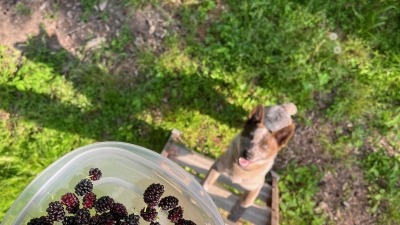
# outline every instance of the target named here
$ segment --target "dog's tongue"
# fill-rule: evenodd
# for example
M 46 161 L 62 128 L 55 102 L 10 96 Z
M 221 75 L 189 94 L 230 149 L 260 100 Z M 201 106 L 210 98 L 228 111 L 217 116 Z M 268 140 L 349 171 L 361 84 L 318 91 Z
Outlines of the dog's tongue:
M 246 158 L 241 157 L 240 156 L 239 161 L 240 166 L 245 167 L 250 163 L 249 160 L 244 159 Z

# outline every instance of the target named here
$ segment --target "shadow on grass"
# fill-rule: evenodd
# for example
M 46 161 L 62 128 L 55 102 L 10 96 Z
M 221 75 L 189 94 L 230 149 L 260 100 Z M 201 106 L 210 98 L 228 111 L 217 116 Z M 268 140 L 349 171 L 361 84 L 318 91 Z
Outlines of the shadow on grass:
M 70 54 L 64 49 L 54 49 L 54 46 L 61 46 L 56 36 L 48 36 L 42 29 L 42 33 L 30 39 L 27 45 L 20 43 L 15 46 L 23 50 L 23 55 L 32 62 L 44 64 L 57 76 L 63 75 L 73 83 L 73 88 L 86 97 L 93 106 L 88 110 L 83 110 L 77 106 L 62 102 L 49 94 L 37 93 L 29 89 L 23 90 L 11 85 L 0 85 L 0 108 L 37 123 L 41 126 L 58 130 L 77 134 L 100 141 L 122 141 L 137 144 L 157 151 L 161 150 L 171 130 L 163 128 L 153 123 L 144 121 L 141 116 L 144 112 L 155 111 L 172 115 L 180 110 L 187 111 L 198 111 L 224 123 L 234 126 L 238 125 L 243 117 L 247 115 L 243 108 L 228 103 L 224 96 L 215 91 L 213 85 L 221 85 L 219 81 L 198 77 L 185 78 L 153 77 L 146 79 L 138 79 L 134 87 L 128 88 L 122 84 L 118 84 L 117 75 L 109 74 L 93 64 L 86 64 Z

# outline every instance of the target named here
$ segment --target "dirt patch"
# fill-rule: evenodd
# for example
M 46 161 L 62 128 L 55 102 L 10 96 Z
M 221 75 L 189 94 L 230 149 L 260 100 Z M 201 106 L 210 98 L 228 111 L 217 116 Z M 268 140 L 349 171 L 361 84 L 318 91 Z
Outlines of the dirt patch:
M 4 111 L 0 109 L 0 121 L 4 120 L 5 121 L 9 119 L 10 117 L 10 113 Z
M 31 10 L 23 12 L 22 9 L 17 7 L 18 1 L 3 1 L 0 4 L 0 36 L 1 44 L 5 45 L 12 46 L 16 43 L 21 42 L 26 40 L 28 36 L 33 35 L 37 35 L 39 32 L 39 27 L 40 23 L 43 19 L 43 14 L 42 5 L 46 1 L 36 1 L 26 6 L 25 10 L 31 9 Z M 19 3 L 22 8 L 23 3 Z M 34 6 L 34 9 L 30 7 L 30 6 Z
M 133 44 L 137 47 L 146 47 L 156 51 L 162 51 L 163 47 L 162 42 L 167 33 L 176 31 L 177 26 L 173 26 L 174 22 L 172 18 L 167 11 L 148 6 L 134 12 L 130 11 L 131 7 L 127 7 L 117 0 L 103 0 L 93 8 L 89 9 L 85 8 L 79 0 L 65 1 L 40 0 L 38 1 L 20 0 L 0 2 L 0 39 L 2 44 L 14 47 L 18 43 L 23 43 L 30 37 L 39 35 L 42 27 L 48 36 L 56 36 L 61 47 L 65 49 L 74 55 L 80 52 L 83 48 L 88 49 L 95 48 L 113 38 L 120 36 L 123 28 L 130 29 L 135 39 Z
M 323 124 L 318 116 L 311 114 L 310 120 L 313 121 L 311 127 L 303 126 L 297 127 L 295 135 L 289 145 L 279 154 L 275 167 L 277 169 L 283 169 L 290 163 L 295 163 L 296 165 L 303 166 L 315 165 L 325 174 L 319 184 L 319 191 L 315 197 L 317 204 L 314 210 L 317 213 L 323 213 L 328 216 L 331 222 L 338 225 L 369 225 L 376 224 L 376 217 L 367 212 L 368 206 L 368 201 L 367 197 L 368 189 L 364 180 L 363 169 L 354 163 L 349 162 L 336 158 L 327 152 L 328 150 L 321 144 L 320 137 L 324 135 L 332 139 L 336 138 L 333 131 L 338 128 L 324 122 Z M 353 149 L 342 149 L 348 154 L 357 157 L 360 153 Z M 351 132 L 347 125 L 343 125 L 344 132 Z
M 95 8 L 85 9 L 79 0 L 64 1 L 50 0 L 9 0 L 0 2 L 0 44 L 12 47 L 22 47 L 30 37 L 40 36 L 43 31 L 49 39 L 53 38 L 52 44 L 54 49 L 65 49 L 75 57 L 82 58 L 82 52 L 95 48 L 106 42 L 121 35 L 122 29 L 128 29 L 135 37 L 132 43 L 124 51 L 130 56 L 112 66 L 111 70 L 115 73 L 125 73 L 138 77 L 138 69 L 135 58 L 135 48 L 146 48 L 157 53 L 161 53 L 165 50 L 163 41 L 167 34 L 172 32 L 183 35 L 180 25 L 179 17 L 174 16 L 173 7 L 160 9 L 148 6 L 133 12 L 126 7 L 118 0 L 103 0 Z M 325 175 L 320 183 L 320 192 L 315 196 L 318 203 L 314 210 L 326 214 L 335 223 L 341 225 L 374 224 L 375 218 L 366 212 L 367 207 L 367 188 L 364 182 L 362 169 L 356 166 L 346 166 L 340 161 L 335 159 L 325 151 L 318 138 L 323 129 L 335 129 L 331 127 L 322 127 L 317 115 L 311 115 L 312 126 L 299 126 L 294 137 L 289 146 L 282 151 L 277 160 L 276 169 L 283 168 L 293 161 L 299 165 L 316 165 Z M 206 35 L 205 25 L 197 29 L 200 40 Z M 0 120 L 8 119 L 9 115 L 0 111 Z M 223 10 L 222 6 L 216 9 L 212 16 L 216 16 Z M 221 5 L 219 0 L 217 6 Z
M 367 211 L 367 187 L 363 179 L 363 172 L 361 168 L 354 166 L 350 168 L 346 168 L 339 163 L 334 164 L 336 170 L 326 172 L 320 184 L 320 191 L 316 197 L 318 202 L 318 206 L 315 210 L 320 213 L 324 212 L 328 215 L 331 221 L 335 221 L 335 224 L 369 225 L 376 224 L 376 218 L 372 217 Z
M 127 12 L 121 7 L 113 1 L 104 1 L 93 9 L 94 13 L 89 16 L 84 16 L 85 11 L 80 1 L 51 1 L 47 0 L 35 1 L 22 0 L 24 1 L 7 1 L 0 6 L 0 10 L 3 12 L 0 17 L 1 37 L 2 43 L 11 46 L 26 41 L 28 36 L 35 36 L 39 34 L 41 28 L 45 29 L 48 36 L 57 36 L 61 47 L 72 53 L 85 46 L 92 40 L 105 40 L 119 35 L 119 31 L 125 23 L 124 19 Z M 23 13 L 21 8 L 26 8 L 30 12 Z M 90 45 L 94 46 L 93 41 Z M 107 19 L 101 19 L 107 16 Z
M 40 0 L 36 1 L 22 0 L 10 0 L 0 3 L 0 38 L 1 44 L 21 50 L 27 45 L 27 41 L 43 45 L 54 51 L 64 49 L 73 57 L 83 61 L 91 58 L 93 50 L 118 38 L 124 39 L 123 35 L 128 33 L 129 37 L 133 39 L 122 49 L 124 57 L 104 54 L 100 56 L 99 61 L 106 64 L 111 74 L 118 75 L 118 84 L 128 88 L 134 85 L 139 74 L 140 66 L 136 60 L 137 51 L 145 50 L 160 54 L 165 50 L 163 42 L 167 34 L 181 32 L 179 22 L 173 18 L 173 9 L 177 6 L 172 2 L 161 8 L 156 8 L 149 6 L 134 11 L 120 0 L 102 0 L 92 8 L 82 5 L 80 0 L 63 1 L 53 0 Z M 63 73 L 68 74 L 68 67 Z

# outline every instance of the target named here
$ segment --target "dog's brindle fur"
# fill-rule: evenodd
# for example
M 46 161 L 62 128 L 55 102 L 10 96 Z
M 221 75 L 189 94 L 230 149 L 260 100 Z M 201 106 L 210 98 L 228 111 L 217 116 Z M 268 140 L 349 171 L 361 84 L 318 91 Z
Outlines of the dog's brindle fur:
M 208 191 L 209 189 L 218 178 L 221 173 L 229 177 L 233 183 L 237 183 L 242 186 L 245 190 L 237 205 L 231 211 L 231 215 L 239 212 L 232 212 L 241 208 L 240 214 L 248 207 L 252 204 L 257 197 L 265 181 L 265 177 L 272 167 L 279 150 L 283 148 L 289 141 L 293 135 L 295 127 L 294 124 L 290 125 L 275 132 L 271 132 L 264 126 L 264 107 L 259 104 L 252 112 L 247 120 L 241 133 L 234 138 L 226 152 L 219 158 L 214 163 L 208 173 L 203 183 L 203 187 Z

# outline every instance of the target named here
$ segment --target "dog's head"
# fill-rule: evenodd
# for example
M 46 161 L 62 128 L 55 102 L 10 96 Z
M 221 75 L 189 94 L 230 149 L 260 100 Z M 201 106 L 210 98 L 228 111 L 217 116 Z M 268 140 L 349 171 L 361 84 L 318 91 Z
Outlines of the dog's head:
M 273 107 L 265 107 L 258 105 L 251 113 L 245 124 L 240 136 L 240 155 L 238 161 L 239 165 L 244 168 L 248 168 L 252 164 L 259 163 L 263 163 L 263 161 L 275 156 L 279 150 L 283 148 L 289 141 L 293 135 L 295 127 L 291 120 L 287 122 L 287 115 L 280 115 L 283 113 L 288 113 L 290 118 L 291 113 L 280 111 Z M 279 107 L 284 107 L 284 105 Z

